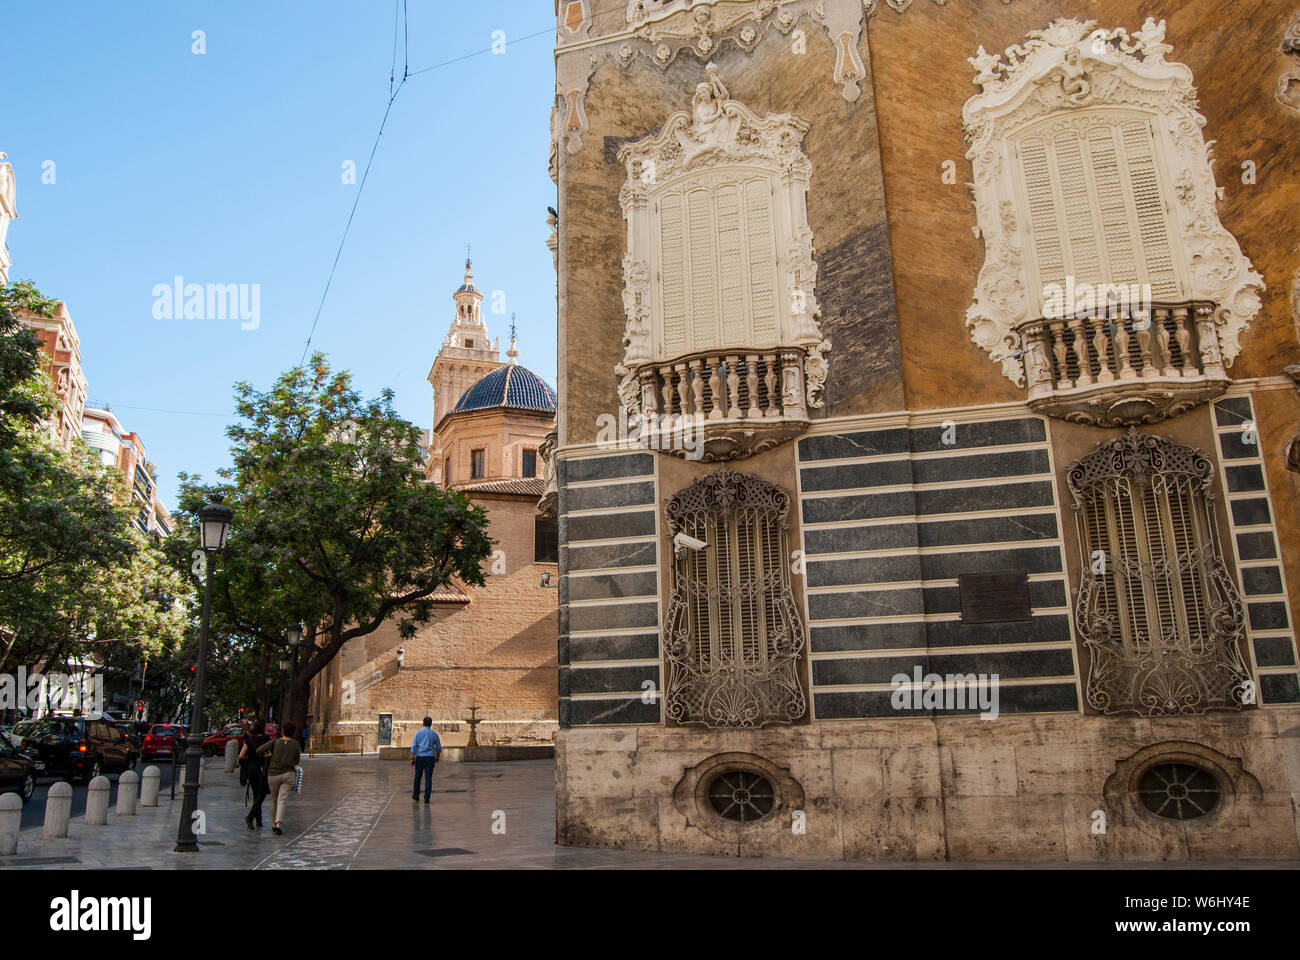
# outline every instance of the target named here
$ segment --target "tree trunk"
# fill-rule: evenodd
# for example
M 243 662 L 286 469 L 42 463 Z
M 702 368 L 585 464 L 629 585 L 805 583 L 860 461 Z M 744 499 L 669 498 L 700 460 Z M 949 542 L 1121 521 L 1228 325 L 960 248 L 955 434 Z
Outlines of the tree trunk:
M 306 722 L 309 707 L 310 681 L 305 685 L 295 682 L 292 692 L 291 716 L 297 730 L 301 732 Z M 309 730 L 309 735 L 318 735 L 324 731 L 318 730 Z
M 319 624 L 312 622 L 307 625 L 298 653 L 298 665 L 295 671 L 291 694 L 290 717 L 300 732 L 306 723 L 309 706 L 311 681 L 329 661 L 321 657 L 316 641 Z M 318 734 L 323 731 L 307 731 Z

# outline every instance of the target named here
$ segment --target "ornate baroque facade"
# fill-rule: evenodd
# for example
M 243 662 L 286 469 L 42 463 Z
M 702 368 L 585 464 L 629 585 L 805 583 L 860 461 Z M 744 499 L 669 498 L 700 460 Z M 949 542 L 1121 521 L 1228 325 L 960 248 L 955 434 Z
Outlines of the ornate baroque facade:
M 1300 162 L 1294 105 L 1295 11 L 1278 1 L 1248 15 L 1204 1 L 1147 3 L 1139 19 L 1121 2 L 883 0 L 558 0 L 551 173 L 559 187 L 550 243 L 559 275 L 559 412 L 554 447 L 560 578 L 557 837 L 560 843 L 822 858 L 1103 860 L 1293 857 L 1300 853 L 1300 684 L 1292 618 L 1300 557 L 1300 478 L 1292 471 L 1300 348 L 1292 304 L 1300 239 L 1284 171 Z

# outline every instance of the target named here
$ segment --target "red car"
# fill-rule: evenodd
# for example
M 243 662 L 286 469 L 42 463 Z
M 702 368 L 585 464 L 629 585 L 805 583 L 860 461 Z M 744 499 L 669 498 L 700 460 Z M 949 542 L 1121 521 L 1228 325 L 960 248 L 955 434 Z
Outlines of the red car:
M 175 724 L 154 724 L 144 738 L 141 749 L 141 759 L 147 761 L 160 758 L 170 759 L 182 756 L 186 745 L 186 727 Z
M 205 738 L 202 742 L 202 749 L 205 756 L 224 755 L 226 743 L 233 739 L 242 747 L 244 731 L 242 724 L 229 724 L 220 731 Z M 266 735 L 274 739 L 278 731 L 277 725 L 272 723 L 266 723 Z

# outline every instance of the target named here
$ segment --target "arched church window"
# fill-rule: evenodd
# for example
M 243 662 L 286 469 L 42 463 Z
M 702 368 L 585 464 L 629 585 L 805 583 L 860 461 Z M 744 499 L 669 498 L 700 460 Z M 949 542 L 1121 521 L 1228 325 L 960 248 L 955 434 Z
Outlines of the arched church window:
M 1082 556 L 1082 577 L 1075 610 L 1077 630 L 1090 654 L 1087 688 L 1088 704 L 1105 713 L 1135 713 L 1145 716 L 1203 713 L 1212 709 L 1240 709 L 1250 675 L 1239 652 L 1244 630 L 1244 606 L 1221 553 L 1211 495 L 1213 463 L 1198 451 L 1165 438 L 1131 431 L 1075 462 L 1066 473 L 1075 506 Z
M 674 549 L 672 588 L 665 634 L 666 680 L 666 715 L 675 722 L 723 726 L 753 727 L 802 718 L 807 703 L 797 671 L 805 637 L 790 583 L 787 544 L 790 497 L 784 490 L 757 477 L 724 468 L 693 483 L 668 501 L 666 517 Z

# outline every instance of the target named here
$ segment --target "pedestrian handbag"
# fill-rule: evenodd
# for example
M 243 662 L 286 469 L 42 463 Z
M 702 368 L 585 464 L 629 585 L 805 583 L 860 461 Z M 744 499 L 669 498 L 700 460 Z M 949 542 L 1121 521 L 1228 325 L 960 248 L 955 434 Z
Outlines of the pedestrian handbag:
M 301 765 L 296 765 L 294 768 L 294 782 L 292 788 L 292 792 L 301 794 L 303 782 L 303 769 Z

